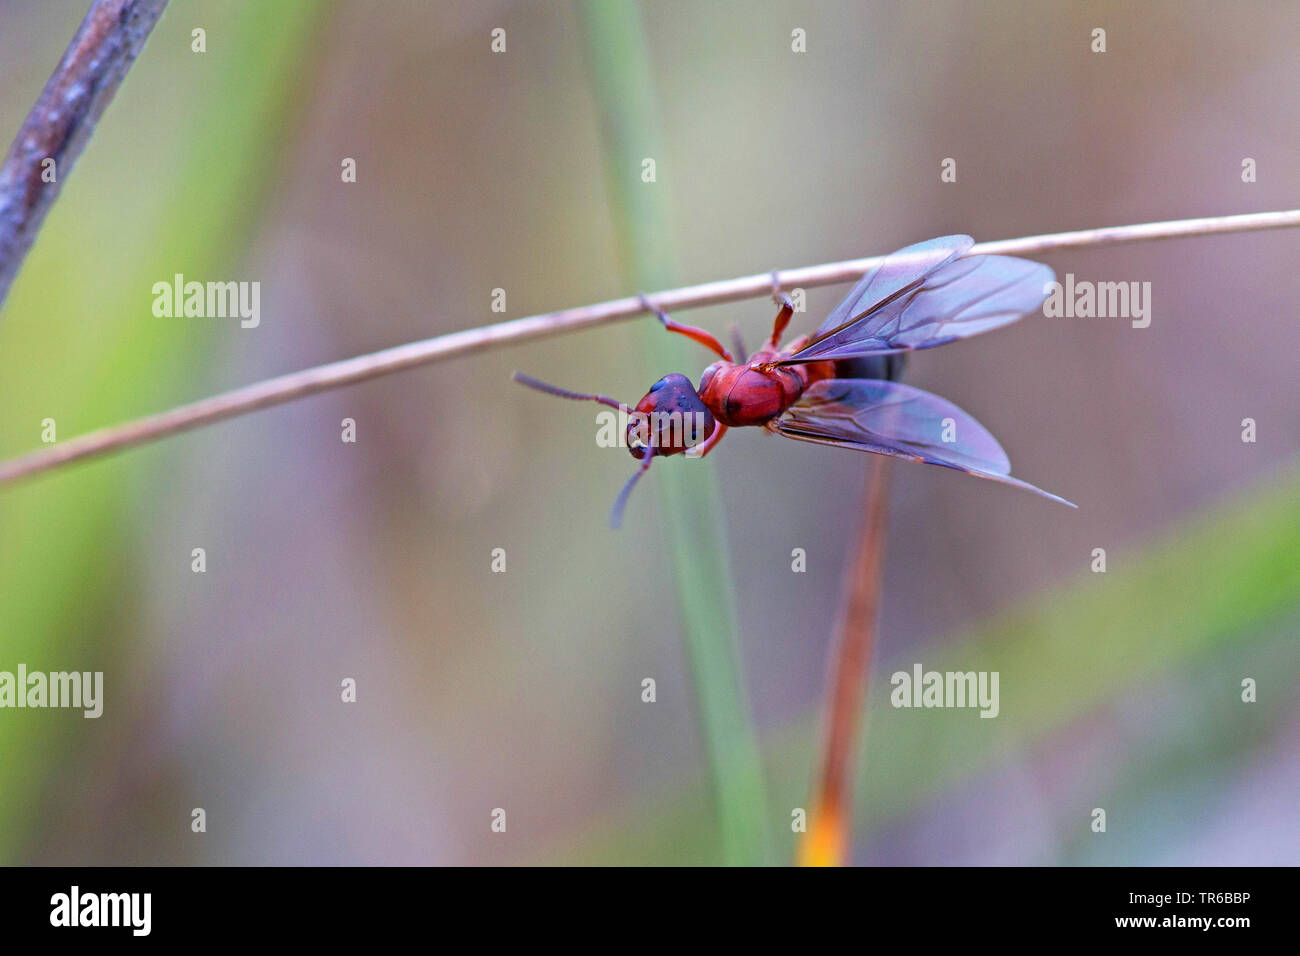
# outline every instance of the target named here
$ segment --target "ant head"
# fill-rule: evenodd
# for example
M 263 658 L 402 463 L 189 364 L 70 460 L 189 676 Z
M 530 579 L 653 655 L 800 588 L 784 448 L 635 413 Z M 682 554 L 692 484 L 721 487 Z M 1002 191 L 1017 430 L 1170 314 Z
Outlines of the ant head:
M 647 447 L 651 455 L 664 456 L 678 454 L 705 441 L 716 429 L 716 421 L 685 374 L 673 373 L 658 380 L 637 404 L 630 417 L 627 432 L 629 450 L 634 458 L 641 460 L 646 457 Z
M 656 456 L 677 454 L 704 442 L 716 431 L 717 423 L 687 377 L 673 373 L 656 382 L 634 410 L 606 396 L 575 392 L 542 382 L 520 372 L 514 372 L 514 379 L 525 386 L 544 393 L 573 400 L 593 401 L 627 413 L 630 420 L 627 431 L 629 450 L 641 465 L 626 482 L 615 501 L 610 518 L 611 527 L 619 528 L 629 495 Z

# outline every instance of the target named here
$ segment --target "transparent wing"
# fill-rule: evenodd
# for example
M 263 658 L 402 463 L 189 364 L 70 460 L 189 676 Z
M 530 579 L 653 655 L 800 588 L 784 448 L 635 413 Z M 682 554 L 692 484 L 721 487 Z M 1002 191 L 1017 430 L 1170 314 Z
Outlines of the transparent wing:
M 952 235 L 929 240 L 906 247 L 889 255 L 877 266 L 862 277 L 845 298 L 830 314 L 813 335 L 815 339 L 830 335 L 861 318 L 898 294 L 917 285 L 932 271 L 964 254 L 975 242 L 969 235 Z
M 1046 295 L 1046 285 L 1054 280 L 1054 272 L 1046 265 L 1013 257 L 988 255 L 943 259 L 905 285 L 905 270 L 894 270 L 879 290 L 891 293 L 879 299 L 875 280 L 859 293 L 858 287 L 799 351 L 781 363 L 786 364 L 856 357 L 934 347 L 1005 325 L 1039 308 Z M 971 246 L 970 237 L 947 237 L 897 252 L 881 268 L 912 250 L 939 245 L 924 262 L 932 262 L 945 247 L 956 256 Z
M 930 393 L 901 383 L 864 379 L 830 379 L 814 383 L 795 404 L 773 422 L 773 426 L 783 435 L 800 440 L 844 447 L 955 469 L 973 475 L 1022 488 L 1075 508 L 1075 504 L 1011 476 L 1009 459 L 994 437 L 972 417 L 948 401 Z

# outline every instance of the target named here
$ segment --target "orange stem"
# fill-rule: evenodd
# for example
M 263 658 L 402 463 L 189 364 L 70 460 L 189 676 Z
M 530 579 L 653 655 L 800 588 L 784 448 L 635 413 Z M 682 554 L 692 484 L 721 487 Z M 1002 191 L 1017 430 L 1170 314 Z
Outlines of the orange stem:
M 848 861 L 851 842 L 855 764 L 863 708 L 878 617 L 884 550 L 889 458 L 871 454 L 866 487 L 864 513 L 855 553 L 845 571 L 843 607 L 838 622 L 838 638 L 832 651 L 824 729 L 822 759 L 814 804 L 808 822 L 808 830 L 799 846 L 798 861 L 801 866 L 841 866 Z

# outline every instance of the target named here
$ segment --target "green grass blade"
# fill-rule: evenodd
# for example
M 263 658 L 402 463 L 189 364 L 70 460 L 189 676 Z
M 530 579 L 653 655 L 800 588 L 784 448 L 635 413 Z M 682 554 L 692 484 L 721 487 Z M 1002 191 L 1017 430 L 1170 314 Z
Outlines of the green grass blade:
M 768 862 L 768 821 L 761 760 L 741 678 L 737 640 L 737 620 L 721 500 L 712 462 L 673 460 L 651 470 L 652 480 L 659 488 L 666 535 L 672 557 L 683 628 L 701 726 L 711 770 L 720 828 L 722 859 L 730 865 Z M 672 232 L 667 216 L 667 183 L 641 181 L 644 158 L 664 159 L 647 46 L 639 10 L 634 4 L 591 0 L 581 6 L 596 95 L 601 109 L 613 207 L 627 280 L 636 287 L 649 291 L 677 285 Z M 647 319 L 646 348 L 648 382 L 668 372 L 698 366 L 703 352 L 696 346 L 688 350 L 674 337 Z
M 255 222 L 259 197 L 282 175 L 276 162 L 293 96 L 300 92 L 297 68 L 311 48 L 319 15 L 330 8 L 314 0 L 290 0 L 272 5 L 242 0 L 171 6 L 109 107 L 16 279 L 0 325 L 0 352 L 6 360 L 0 398 L 9 426 L 0 433 L 0 452 L 5 458 L 40 446 L 42 418 L 55 418 L 59 439 L 190 399 L 202 391 L 228 330 L 200 320 L 162 320 L 151 315 L 152 284 L 180 272 L 206 279 L 247 278 L 237 254 Z M 129 561 L 137 521 L 147 520 L 150 498 L 165 492 L 169 474 L 157 466 L 175 448 L 79 467 L 0 495 L 0 670 L 12 671 L 20 662 L 35 670 L 104 671 L 105 713 L 100 722 L 62 711 L 5 710 L 0 727 L 0 862 L 24 862 L 50 819 L 49 800 L 67 784 L 68 764 L 84 758 L 79 741 L 126 735 L 131 689 L 151 678 L 128 625 L 138 584 Z M 190 28 L 219 18 L 225 27 L 207 54 L 190 52 Z M 27 110 L 36 91 L 6 91 Z M 95 748 L 93 765 L 113 758 Z M 97 780 L 80 780 L 75 786 L 99 787 Z

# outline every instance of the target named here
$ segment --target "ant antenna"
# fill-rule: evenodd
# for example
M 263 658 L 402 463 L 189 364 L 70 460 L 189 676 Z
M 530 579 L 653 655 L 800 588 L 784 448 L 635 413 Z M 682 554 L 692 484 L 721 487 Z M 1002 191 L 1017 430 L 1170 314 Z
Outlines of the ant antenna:
M 600 395 L 575 392 L 542 382 L 519 371 L 515 371 L 512 377 L 516 382 L 541 392 L 566 399 L 594 401 L 630 414 L 634 413 L 633 409 L 613 399 Z M 631 492 L 640 478 L 648 469 L 653 459 L 653 443 L 644 446 L 645 455 L 641 464 L 625 484 L 616 499 L 610 517 L 610 526 L 614 529 L 620 528 L 625 507 Z
M 593 394 L 579 393 L 557 387 L 540 381 L 519 371 L 515 371 L 512 376 L 515 381 L 528 387 L 548 394 L 567 399 L 595 401 L 613 408 L 631 413 L 632 409 L 620 402 L 604 396 Z
M 641 465 L 631 476 L 622 488 L 616 499 L 610 514 L 610 527 L 616 530 L 621 527 L 623 513 L 630 494 L 638 481 L 648 470 L 653 459 L 653 447 L 648 445 L 645 448 L 645 457 Z

